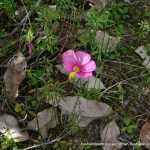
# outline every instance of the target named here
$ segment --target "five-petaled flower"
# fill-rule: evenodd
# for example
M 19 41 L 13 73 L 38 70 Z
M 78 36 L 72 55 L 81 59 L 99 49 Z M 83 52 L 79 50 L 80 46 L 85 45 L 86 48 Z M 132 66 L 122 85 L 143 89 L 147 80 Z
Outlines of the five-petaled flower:
M 88 53 L 81 51 L 74 52 L 74 50 L 68 50 L 62 54 L 64 69 L 70 73 L 69 75 L 69 79 L 72 79 L 76 77 L 76 76 L 82 78 L 87 78 L 91 76 L 92 76 L 92 72 L 96 70 L 96 64 L 94 60 L 91 60 L 91 56 Z

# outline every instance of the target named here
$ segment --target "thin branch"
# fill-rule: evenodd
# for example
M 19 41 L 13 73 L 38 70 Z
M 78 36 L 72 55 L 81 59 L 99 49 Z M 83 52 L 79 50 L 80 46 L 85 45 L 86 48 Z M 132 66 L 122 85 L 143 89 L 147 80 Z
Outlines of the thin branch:
M 32 14 L 33 12 L 30 10 L 27 14 L 21 21 L 15 29 L 14 27 L 14 30 L 9 34 L 12 35 L 18 31 L 20 27 L 24 25 L 24 24 L 27 20 Z M 42 0 L 38 0 L 36 4 L 36 6 L 39 6 L 41 4 Z

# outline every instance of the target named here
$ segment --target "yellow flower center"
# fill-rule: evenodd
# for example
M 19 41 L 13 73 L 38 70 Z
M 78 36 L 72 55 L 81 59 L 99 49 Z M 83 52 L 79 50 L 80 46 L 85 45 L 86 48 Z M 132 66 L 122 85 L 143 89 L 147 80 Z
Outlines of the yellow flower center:
M 80 72 L 80 68 L 78 66 L 74 66 L 73 69 L 73 71 L 77 73 L 78 72 Z
M 75 78 L 76 77 L 76 73 L 80 72 L 80 68 L 78 66 L 74 66 L 73 69 L 73 73 L 72 71 L 69 75 L 69 80 L 71 80 Z

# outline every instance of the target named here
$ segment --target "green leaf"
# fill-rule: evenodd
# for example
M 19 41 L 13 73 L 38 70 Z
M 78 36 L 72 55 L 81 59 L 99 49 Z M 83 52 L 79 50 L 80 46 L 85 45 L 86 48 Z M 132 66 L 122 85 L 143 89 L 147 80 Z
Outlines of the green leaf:
M 15 112 L 21 112 L 22 109 L 20 104 L 18 103 L 16 103 L 15 107 L 14 111 L 15 109 Z
M 133 128 L 128 127 L 127 130 L 128 133 L 132 133 L 133 129 Z
M 127 127 L 124 127 L 120 130 L 123 132 L 125 132 L 127 129 Z
M 131 122 L 130 118 L 126 117 L 122 119 L 124 120 L 122 121 L 127 125 L 125 126 L 129 126 Z
M 129 127 L 133 129 L 138 127 L 135 125 L 130 125 Z

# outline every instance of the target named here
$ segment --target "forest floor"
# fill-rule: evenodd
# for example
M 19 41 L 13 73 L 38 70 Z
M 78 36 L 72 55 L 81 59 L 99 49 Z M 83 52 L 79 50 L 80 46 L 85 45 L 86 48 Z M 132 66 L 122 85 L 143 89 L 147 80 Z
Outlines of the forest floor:
M 121 147 L 117 146 L 110 146 L 112 150 L 123 149 L 121 150 L 132 149 L 138 150 L 150 148 L 147 146 L 134 143 L 149 143 L 148 138 L 150 135 L 150 110 L 149 112 L 150 104 L 150 4 L 149 0 L 70 0 L 37 0 L 0 0 L 0 106 L 1 110 L 0 125 L 0 130 L 1 134 L 0 139 L 1 144 L 0 149 L 27 150 L 31 149 L 60 150 L 101 150 L 99 149 L 109 150 L 105 143 L 111 144 L 117 142 L 124 143 Z M 105 86 L 88 89 L 84 86 L 78 86 L 77 83 L 69 82 L 65 83 L 67 76 L 56 66 L 63 64 L 61 56 L 67 49 L 82 50 L 90 54 L 93 60 L 95 60 L 97 67 L 93 76 Z M 64 115 L 59 101 L 68 96 L 72 97 L 75 96 L 82 97 L 91 103 L 101 104 L 105 104 L 113 110 L 107 115 L 102 115 L 88 124 L 86 127 L 80 127 L 79 122 L 81 114 L 75 113 Z M 53 114 L 50 113 L 48 117 L 44 114 L 39 117 L 39 112 L 49 109 L 55 109 L 57 112 L 57 117 L 54 127 L 52 124 Z M 15 136 L 13 133 L 5 134 L 13 128 L 22 129 L 28 134 L 18 132 L 17 134 L 21 134 L 23 140 L 15 141 Z M 39 128 L 35 131 L 29 129 L 29 123 L 34 118 L 38 120 L 33 123 L 34 128 Z M 106 126 L 111 133 L 106 134 L 105 141 L 101 134 Z M 21 60 L 19 53 L 21 53 L 24 62 L 14 67 L 13 63 Z M 112 126 L 108 126 L 112 120 L 116 127 Z M 44 125 L 35 126 L 41 121 Z M 18 74 L 21 68 L 27 68 Z M 18 66 L 18 72 L 14 72 Z M 18 87 L 18 97 L 16 95 Z M 7 128 L 4 133 L 3 128 Z M 53 103 L 54 102 L 58 103 L 58 105 Z

